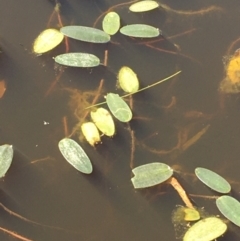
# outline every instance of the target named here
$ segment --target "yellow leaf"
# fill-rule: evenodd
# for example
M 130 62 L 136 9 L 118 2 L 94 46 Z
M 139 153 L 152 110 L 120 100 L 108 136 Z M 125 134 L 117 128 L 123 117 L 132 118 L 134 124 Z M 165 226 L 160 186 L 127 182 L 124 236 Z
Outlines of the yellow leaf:
M 98 143 L 101 142 L 99 132 L 96 126 L 93 122 L 86 122 L 81 125 L 81 129 L 83 134 L 88 142 L 89 142 L 89 144 L 93 146 Z
M 33 46 L 33 51 L 38 54 L 41 54 L 47 52 L 51 50 L 61 43 L 64 37 L 64 35 L 59 31 L 55 29 L 47 29 L 40 33 L 40 34 L 35 40 Z

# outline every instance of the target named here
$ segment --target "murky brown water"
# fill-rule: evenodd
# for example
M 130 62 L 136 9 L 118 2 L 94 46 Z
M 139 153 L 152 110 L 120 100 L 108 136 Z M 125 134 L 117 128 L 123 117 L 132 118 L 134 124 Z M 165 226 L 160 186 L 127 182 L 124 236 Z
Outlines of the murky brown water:
M 108 68 L 82 69 L 66 68 L 57 83 L 51 88 L 61 70 L 55 67 L 52 57 L 65 52 L 64 43 L 48 54 L 38 57 L 32 54 L 32 43 L 40 32 L 48 27 L 59 28 L 57 15 L 48 23 L 54 8 L 54 1 L 0 0 L 0 46 L 2 50 L 0 57 L 0 79 L 6 82 L 6 90 L 0 101 L 0 144 L 13 144 L 15 152 L 13 163 L 5 178 L 1 180 L 0 202 L 11 210 L 39 224 L 35 224 L 11 215 L 5 210 L 1 208 L 0 227 L 13 231 L 31 240 L 38 241 L 72 240 L 101 241 L 111 240 L 115 241 L 130 240 L 138 241 L 155 240 L 173 241 L 175 237 L 171 214 L 176 205 L 184 205 L 177 194 L 168 184 L 135 192 L 130 180 L 131 176 L 131 167 L 158 161 L 166 163 L 180 172 L 177 177 L 189 193 L 208 196 L 216 195 L 194 178 L 194 169 L 199 166 L 205 167 L 217 172 L 230 181 L 237 197 L 240 190 L 239 168 L 240 152 L 240 106 L 239 95 L 219 96 L 218 87 L 225 74 L 222 60 L 232 43 L 240 37 L 239 28 L 240 17 L 239 2 L 235 1 L 168 1 L 163 2 L 166 6 L 151 13 L 139 14 L 130 13 L 127 5 L 115 9 L 121 16 L 123 25 L 131 23 L 145 23 L 153 25 L 161 29 L 165 38 L 152 47 L 145 44 L 140 44 L 118 34 L 112 38 L 113 43 L 106 45 L 95 45 L 69 40 L 70 50 L 94 53 L 103 61 L 104 51 L 108 50 Z M 75 109 L 83 106 L 76 102 L 76 98 L 83 98 L 81 93 L 95 91 L 98 87 L 100 80 L 105 79 L 101 96 L 98 101 L 104 101 L 103 95 L 109 92 L 121 93 L 116 87 L 116 74 L 122 65 L 130 66 L 138 75 L 142 86 L 146 86 L 181 70 L 183 71 L 177 78 L 133 96 L 133 106 L 134 118 L 129 125 L 116 122 L 117 132 L 113 139 L 102 138 L 103 143 L 94 149 L 81 138 L 76 135 L 72 137 L 79 142 L 91 159 L 94 167 L 94 172 L 88 176 L 79 173 L 65 161 L 59 152 L 57 144 L 66 135 L 63 123 L 67 119 L 68 133 L 72 131 L 78 121 L 74 113 Z M 67 1 L 61 0 L 61 19 L 66 26 L 71 24 L 92 26 L 99 15 L 110 7 L 124 2 L 119 0 L 82 1 L 72 0 Z M 194 200 L 199 207 L 204 206 L 210 215 L 218 215 L 214 200 L 194 196 Z M 240 230 L 229 224 L 229 231 L 222 240 L 239 240 Z M 16 240 L 10 235 L 0 231 L 0 240 Z M 240 46 L 240 41 L 229 50 L 231 55 Z M 95 25 L 101 29 L 101 20 Z M 132 153 L 133 141 L 136 149 Z M 131 129 L 135 137 L 131 139 Z M 168 10 L 167 6 L 178 11 Z M 134 157 L 131 161 L 131 153 Z

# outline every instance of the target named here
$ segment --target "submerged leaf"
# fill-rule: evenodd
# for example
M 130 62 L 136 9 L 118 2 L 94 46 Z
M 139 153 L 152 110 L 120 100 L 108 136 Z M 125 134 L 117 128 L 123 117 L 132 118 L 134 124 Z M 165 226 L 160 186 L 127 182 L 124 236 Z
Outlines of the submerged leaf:
M 66 27 L 62 27 L 60 30 L 65 36 L 78 40 L 87 42 L 96 43 L 106 43 L 110 41 L 110 37 L 108 34 L 101 30 L 95 28 L 82 26 L 64 26 Z
M 220 197 L 216 200 L 216 204 L 221 213 L 232 222 L 236 225 L 240 227 L 240 202 L 234 198 L 230 196 L 225 195 Z
M 152 26 L 143 24 L 131 24 L 133 25 L 128 25 L 121 28 L 120 31 L 123 34 L 127 36 L 133 37 L 148 38 L 156 37 L 160 35 L 160 30 Z
M 119 15 L 115 12 L 110 12 L 106 14 L 103 20 L 102 25 L 104 32 L 105 32 L 110 35 L 112 35 L 116 34 L 120 27 L 120 19 Z
M 118 74 L 118 81 L 120 86 L 125 92 L 129 93 L 133 93 L 139 90 L 139 82 L 137 76 L 132 69 L 126 66 L 123 66 L 120 70 Z
M 91 112 L 91 117 L 93 121 L 97 127 L 104 135 L 112 137 L 114 135 L 115 131 L 115 125 L 113 119 L 111 115 L 106 109 L 102 108 L 99 108 Z
M 100 61 L 98 57 L 94 55 L 86 53 L 65 53 L 67 54 L 62 54 L 55 57 L 54 59 L 56 63 L 67 66 L 74 67 L 95 67 L 99 65 L 100 63 Z
M 86 139 L 88 141 L 90 145 L 94 146 L 94 145 L 99 143 L 101 142 L 99 132 L 96 126 L 93 122 L 86 122 L 81 125 L 81 128 L 82 132 Z
M 132 118 L 132 112 L 131 110 L 125 101 L 117 94 L 112 93 L 108 93 L 106 97 L 106 101 L 109 108 L 111 112 L 119 121 L 123 122 L 127 122 L 131 120 Z
M 79 171 L 83 173 L 88 174 L 92 173 L 92 166 L 91 162 L 89 158 L 79 144 L 73 140 L 68 138 L 65 138 L 61 140 L 58 145 L 60 151 L 66 160 L 74 167 Z
M 12 145 L 5 144 L 0 146 L 0 178 L 4 177 L 6 173 L 10 167 L 11 163 L 12 163 L 13 155 L 13 149 Z
M 220 193 L 229 193 L 231 189 L 231 187 L 229 183 L 222 177 L 216 173 L 212 171 L 205 168 L 203 168 L 199 167 L 195 169 L 195 173 L 200 180 L 206 185 L 215 191 L 219 192 Z
M 173 173 L 173 170 L 167 165 L 163 163 L 159 163 L 155 162 L 157 163 L 151 163 L 147 164 L 137 167 L 132 170 L 133 174 L 135 175 L 131 180 L 134 186 L 134 188 L 144 188 L 153 186 L 161 183 L 165 181 L 171 177 Z
M 158 8 L 159 6 L 158 2 L 150 0 L 143 0 L 145 1 L 140 1 L 133 4 L 129 7 L 129 10 L 133 12 L 143 12 L 152 10 Z
M 183 240 L 184 241 L 211 241 L 219 237 L 225 233 L 227 229 L 227 225 L 220 219 L 216 217 L 209 217 L 199 221 L 196 223 L 191 227 L 189 229 L 185 234 Z
M 47 29 L 40 33 L 40 34 L 35 40 L 33 46 L 33 51 L 38 54 L 41 54 L 47 52 L 51 50 L 61 43 L 64 37 L 64 35 L 59 31 L 55 29 Z

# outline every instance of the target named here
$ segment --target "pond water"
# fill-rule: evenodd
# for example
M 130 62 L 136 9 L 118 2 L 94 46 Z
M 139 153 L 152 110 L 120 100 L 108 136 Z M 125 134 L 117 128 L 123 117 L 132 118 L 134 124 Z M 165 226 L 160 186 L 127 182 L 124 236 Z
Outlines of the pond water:
M 0 12 L 0 79 L 5 83 L 6 89 L 0 101 L 0 144 L 11 144 L 14 148 L 14 157 L 12 165 L 5 177 L 1 179 L 0 202 L 10 210 L 22 216 L 25 220 L 12 214 L 1 206 L 0 213 L 0 240 L 17 240 L 3 228 L 34 241 L 76 240 L 97 241 L 111 240 L 115 241 L 130 240 L 139 241 L 154 240 L 176 241 L 175 229 L 171 219 L 172 211 L 179 205 L 185 205 L 171 185 L 165 184 L 143 190 L 134 190 L 131 180 L 133 167 L 152 162 L 164 162 L 176 170 L 176 177 L 198 207 L 203 207 L 210 216 L 220 214 L 212 197 L 218 195 L 202 184 L 194 176 L 194 169 L 199 166 L 211 169 L 223 176 L 231 183 L 234 196 L 239 199 L 240 183 L 239 174 L 240 160 L 240 103 L 238 94 L 228 95 L 219 93 L 219 84 L 225 77 L 224 56 L 231 56 L 240 46 L 240 42 L 233 43 L 240 37 L 239 28 L 240 17 L 239 0 L 225 1 L 221 0 L 199 1 L 162 1 L 162 8 L 146 13 L 131 13 L 128 9 L 129 5 L 120 0 L 90 0 L 86 1 L 68 0 L 61 0 L 60 14 L 54 13 L 55 1 L 9 0 L 0 0 L 1 5 Z M 101 27 L 102 17 L 96 22 L 97 18 L 111 7 L 116 5 L 114 9 L 121 17 L 121 24 L 143 23 L 152 25 L 162 30 L 163 36 L 156 42 L 141 40 L 133 40 L 119 33 L 112 37 L 111 43 L 100 45 L 79 42 L 75 40 L 68 40 L 70 52 L 78 51 L 92 53 L 98 56 L 103 62 L 107 55 L 107 67 L 101 66 L 92 69 L 64 68 L 55 65 L 53 57 L 66 51 L 65 42 L 47 54 L 38 57 L 32 53 L 33 40 L 46 28 L 60 28 L 59 17 L 64 25 L 80 25 Z M 113 138 L 102 137 L 102 143 L 92 148 L 75 128 L 78 122 L 89 119 L 82 110 L 89 105 L 96 94 L 101 80 L 104 79 L 98 102 L 104 101 L 104 94 L 111 92 L 123 94 L 116 86 L 117 73 L 122 66 L 129 66 L 137 73 L 142 88 L 182 70 L 178 76 L 164 83 L 132 96 L 133 120 L 125 124 L 115 121 L 117 132 Z M 94 170 L 91 175 L 81 174 L 66 162 L 58 150 L 58 141 L 74 132 L 72 138 L 79 142 L 92 161 Z M 221 240 L 239 240 L 240 229 L 229 223 L 229 230 Z

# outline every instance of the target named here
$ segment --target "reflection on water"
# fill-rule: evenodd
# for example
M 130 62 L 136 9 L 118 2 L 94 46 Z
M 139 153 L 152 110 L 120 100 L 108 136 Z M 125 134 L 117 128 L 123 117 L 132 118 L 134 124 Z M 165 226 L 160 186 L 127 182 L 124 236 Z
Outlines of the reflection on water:
M 219 215 L 212 198 L 215 194 L 197 182 L 193 174 L 196 167 L 200 166 L 208 168 L 221 174 L 231 183 L 235 193 L 239 192 L 239 122 L 240 116 L 238 95 L 224 95 L 224 101 L 218 91 L 220 82 L 225 78 L 225 70 L 222 61 L 223 56 L 232 56 L 239 47 L 238 12 L 238 1 L 214 1 L 189 3 L 189 1 L 164 1 L 162 7 L 152 12 L 136 14 L 131 13 L 121 0 L 107 1 L 61 1 L 60 12 L 54 10 L 55 1 L 38 1 L 22 0 L 21 2 L 0 0 L 1 5 L 0 14 L 0 43 L 2 52 L 0 56 L 0 77 L 3 96 L 0 100 L 0 136 L 1 144 L 8 143 L 14 145 L 15 151 L 13 163 L 5 178 L 1 182 L 1 210 L 0 227 L 13 231 L 31 240 L 139 240 L 175 240 L 174 228 L 171 219 L 171 214 L 177 204 L 184 205 L 176 192 L 167 184 L 135 192 L 130 181 L 132 167 L 152 162 L 163 162 L 173 167 L 179 174 L 178 179 L 189 194 L 194 194 L 194 202 L 200 207 L 204 206 L 209 215 Z M 152 25 L 162 30 L 163 36 L 156 41 L 132 40 L 118 33 L 109 44 L 97 45 L 68 40 L 69 51 L 79 51 L 92 53 L 98 56 L 107 67 L 101 66 L 91 69 L 63 68 L 54 65 L 52 57 L 67 51 L 65 42 L 52 51 L 42 56 L 32 54 L 32 44 L 37 35 L 47 27 L 58 28 L 62 25 L 80 25 L 101 27 L 101 18 L 97 18 L 114 5 L 119 5 L 112 9 L 120 14 L 122 25 L 133 23 L 144 23 Z M 133 96 L 128 100 L 133 109 L 134 119 L 128 124 L 122 124 L 116 121 L 117 135 L 112 138 L 102 137 L 102 144 L 93 148 L 83 139 L 79 137 L 78 123 L 90 119 L 83 107 L 90 104 L 104 101 L 104 94 L 111 92 L 123 94 L 116 86 L 117 71 L 123 66 L 129 66 L 137 73 L 142 88 L 175 73 L 178 69 L 183 71 L 178 77 Z M 80 143 L 93 162 L 94 170 L 90 177 L 79 173 L 64 160 L 57 147 L 58 141 L 69 134 Z M 240 230 L 229 224 L 229 232 L 220 240 L 238 240 Z M 1 240 L 16 240 L 13 236 L 2 231 L 0 234 Z M 4 206 L 22 217 L 17 216 L 2 207 Z

